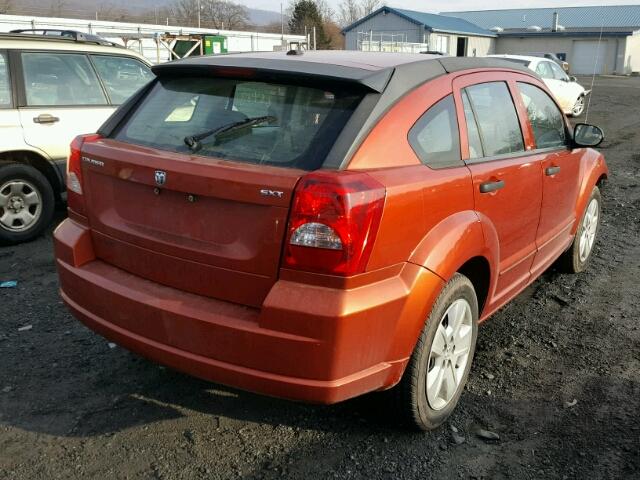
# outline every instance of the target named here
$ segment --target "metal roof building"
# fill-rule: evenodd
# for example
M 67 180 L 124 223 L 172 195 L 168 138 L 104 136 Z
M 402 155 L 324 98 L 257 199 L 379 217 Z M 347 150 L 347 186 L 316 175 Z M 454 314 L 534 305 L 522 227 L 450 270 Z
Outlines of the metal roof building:
M 384 6 L 343 29 L 346 48 L 352 50 L 420 52 L 435 51 L 454 56 L 482 56 L 495 53 L 503 54 L 554 53 L 569 62 L 571 74 L 627 74 L 640 71 L 640 5 L 513 9 L 453 12 L 434 14 Z
M 598 6 L 518 9 L 453 12 L 444 12 L 443 15 L 456 17 L 476 24 L 480 27 L 497 32 L 499 37 L 496 43 L 496 53 L 514 53 L 547 52 L 555 53 L 569 62 L 572 74 L 606 74 L 610 73 L 625 74 L 640 71 L 640 5 L 619 5 L 617 6 Z
M 518 9 L 451 12 L 442 12 L 442 15 L 463 19 L 486 29 L 490 29 L 494 27 L 500 27 L 506 29 L 525 29 L 529 26 L 536 25 L 543 27 L 550 27 L 554 12 L 559 14 L 559 23 L 567 28 L 597 27 L 631 27 L 640 28 L 640 5 L 620 5 L 618 6 L 598 6 Z
M 343 29 L 347 50 L 395 51 L 421 51 L 432 50 L 456 56 L 482 56 L 493 52 L 496 34 L 464 19 L 448 16 L 384 6 Z

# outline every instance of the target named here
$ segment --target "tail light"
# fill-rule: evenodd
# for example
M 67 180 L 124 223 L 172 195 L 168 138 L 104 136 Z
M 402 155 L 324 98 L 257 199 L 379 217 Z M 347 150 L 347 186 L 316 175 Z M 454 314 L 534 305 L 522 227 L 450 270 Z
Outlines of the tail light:
M 67 195 L 67 200 L 68 208 L 81 215 L 85 215 L 83 192 L 82 163 L 82 159 L 81 150 L 84 144 L 94 142 L 100 139 L 100 135 L 94 134 L 88 134 L 75 137 L 70 146 L 70 154 L 67 163 L 66 179 Z
M 385 187 L 364 172 L 316 172 L 303 177 L 296 188 L 288 228 L 284 259 L 284 266 L 288 268 L 344 276 L 348 276 L 363 272 L 369 259 L 382 214 L 385 196 Z

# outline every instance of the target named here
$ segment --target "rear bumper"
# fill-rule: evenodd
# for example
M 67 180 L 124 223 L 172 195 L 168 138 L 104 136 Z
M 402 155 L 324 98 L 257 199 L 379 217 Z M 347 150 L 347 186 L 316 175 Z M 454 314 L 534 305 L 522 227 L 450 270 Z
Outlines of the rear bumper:
M 438 276 L 411 263 L 399 266 L 390 277 L 352 289 L 336 289 L 282 280 L 276 282 L 260 310 L 181 291 L 140 278 L 96 259 L 93 252 L 90 230 L 67 218 L 55 232 L 55 245 L 62 297 L 75 316 L 91 329 L 128 349 L 160 363 L 204 379 L 263 394 L 316 403 L 335 403 L 370 391 L 388 388 L 399 381 L 427 313 L 443 283 Z

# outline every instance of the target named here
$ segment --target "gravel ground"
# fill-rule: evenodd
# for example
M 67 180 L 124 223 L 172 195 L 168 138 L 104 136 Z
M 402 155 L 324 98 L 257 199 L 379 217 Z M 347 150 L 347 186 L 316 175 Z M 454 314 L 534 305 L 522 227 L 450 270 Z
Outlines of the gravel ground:
M 593 261 L 587 273 L 571 277 L 551 270 L 480 328 L 478 350 L 467 389 L 452 419 L 439 430 L 425 434 L 406 433 L 390 423 L 382 394 L 373 394 L 330 407 L 309 406 L 254 395 L 200 381 L 153 364 L 105 341 L 73 319 L 60 301 L 51 249 L 51 233 L 32 243 L 0 250 L 0 279 L 20 281 L 16 289 L 0 289 L 0 479 L 137 478 L 175 479 L 280 478 L 638 478 L 640 467 L 640 336 L 638 317 L 640 306 L 640 78 L 596 78 L 589 120 L 603 127 L 609 138 L 602 146 L 612 173 L 604 193 L 604 220 Z M 500 439 L 483 439 L 480 429 L 496 433 Z

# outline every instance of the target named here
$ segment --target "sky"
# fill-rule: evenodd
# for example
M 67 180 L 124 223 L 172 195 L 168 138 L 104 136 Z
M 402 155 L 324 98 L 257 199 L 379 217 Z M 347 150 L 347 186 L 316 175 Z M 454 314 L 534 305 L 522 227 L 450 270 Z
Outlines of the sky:
M 511 8 L 559 7 L 568 6 L 639 4 L 640 0 L 522 0 L 408 0 L 390 0 L 383 2 L 389 6 L 436 13 L 443 11 L 480 10 Z M 240 0 L 241 3 L 249 7 L 276 11 L 280 11 L 280 4 L 284 3 L 285 9 L 290 0 Z M 326 0 L 336 9 L 341 0 Z

